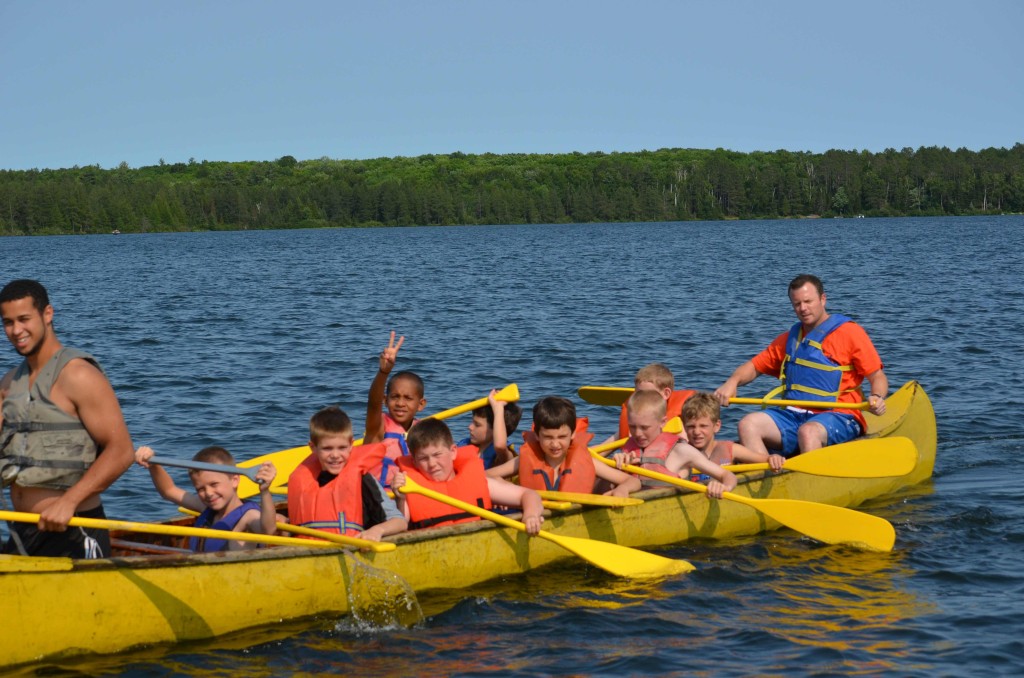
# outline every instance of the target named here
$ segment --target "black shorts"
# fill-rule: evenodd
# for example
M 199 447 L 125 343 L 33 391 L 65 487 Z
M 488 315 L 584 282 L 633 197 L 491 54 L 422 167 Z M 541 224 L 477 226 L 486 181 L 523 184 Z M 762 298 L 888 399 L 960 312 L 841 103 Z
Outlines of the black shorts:
M 109 557 L 111 553 L 109 532 L 105 530 L 69 526 L 64 532 L 48 532 L 40 531 L 36 524 L 22 523 L 8 523 L 9 529 L 20 537 L 21 542 L 29 556 L 84 558 L 88 557 L 88 545 L 85 537 L 91 537 L 99 546 L 101 557 Z M 102 519 L 106 518 L 102 505 L 93 509 L 75 512 L 75 516 Z M 12 534 L 4 545 L 2 552 L 6 554 L 22 554 Z

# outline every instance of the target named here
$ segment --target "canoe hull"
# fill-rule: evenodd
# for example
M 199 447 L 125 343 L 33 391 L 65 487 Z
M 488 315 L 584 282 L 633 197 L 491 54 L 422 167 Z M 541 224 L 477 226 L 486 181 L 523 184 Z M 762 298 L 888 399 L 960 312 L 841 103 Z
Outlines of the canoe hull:
M 385 553 L 358 553 L 289 547 L 230 553 L 119 557 L 97 561 L 0 556 L 0 598 L 3 602 L 5 631 L 0 637 L 0 666 L 9 666 L 65 655 L 118 652 L 138 645 L 206 639 L 252 627 L 317 615 L 345 615 L 401 582 L 416 592 L 465 587 L 574 557 L 548 540 L 530 539 L 520 532 L 479 522 L 397 535 L 398 549 Z M 781 526 L 754 509 L 732 501 L 708 501 L 703 494 L 657 489 L 636 494 L 646 503 L 619 508 L 579 507 L 548 516 L 545 529 L 572 537 L 590 538 L 641 548 L 658 548 L 696 538 L 725 538 L 750 535 Z M 934 412 L 925 392 L 913 381 L 891 396 L 885 417 L 868 416 L 869 436 L 908 436 L 918 448 L 918 462 L 912 472 L 900 477 L 864 479 L 831 478 L 793 473 L 753 473 L 744 478 L 735 493 L 757 498 L 798 499 L 851 507 L 929 479 L 934 468 L 936 441 Z

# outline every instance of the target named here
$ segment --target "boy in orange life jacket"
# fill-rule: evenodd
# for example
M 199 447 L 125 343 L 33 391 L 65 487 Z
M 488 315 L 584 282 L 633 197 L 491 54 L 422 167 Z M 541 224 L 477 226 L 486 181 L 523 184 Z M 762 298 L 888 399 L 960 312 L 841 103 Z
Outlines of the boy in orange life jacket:
M 327 407 L 310 418 L 310 446 L 313 452 L 290 474 L 288 486 L 289 516 L 293 524 L 374 541 L 407 529 L 407 521 L 372 473 L 379 467 L 386 452 L 385 444 L 379 443 L 353 447 L 352 423 L 347 414 L 338 407 Z
M 470 445 L 476 446 L 486 470 L 514 458 L 515 450 L 508 442 L 508 435 L 516 430 L 523 411 L 516 403 L 500 401 L 496 398 L 497 392 L 493 388 L 488 397 L 489 404 L 473 410 L 471 423 L 469 427 L 469 437 L 458 442 L 459 447 Z
M 771 456 L 779 457 L 774 462 L 781 465 L 785 459 L 779 455 L 763 455 L 733 441 L 716 440 L 715 434 L 721 429 L 720 412 L 721 407 L 714 394 L 699 392 L 690 397 L 683 405 L 681 416 L 690 444 L 711 461 L 722 466 L 734 463 L 748 463 L 773 462 Z M 703 483 L 708 480 L 707 474 L 694 474 L 691 479 Z
M 710 460 L 696 448 L 678 438 L 677 434 L 664 433 L 662 429 L 667 421 L 667 404 L 661 394 L 648 390 L 638 390 L 631 395 L 627 402 L 630 436 L 622 450 L 613 455 L 617 462 L 638 465 L 646 469 L 677 477 L 687 474 L 694 467 L 713 478 L 708 484 L 708 497 L 720 498 L 724 491 L 730 491 L 735 488 L 737 480 L 734 474 Z M 669 486 L 657 480 L 641 477 L 645 488 Z
M 395 332 L 391 330 L 389 343 L 379 355 L 379 369 L 372 382 L 368 398 L 364 444 L 383 442 L 387 445 L 387 452 L 380 466 L 373 470 L 378 480 L 384 486 L 390 486 L 390 476 L 393 472 L 394 460 L 409 453 L 405 438 L 408 431 L 416 421 L 416 416 L 427 404 L 424 394 L 423 380 L 413 372 L 402 371 L 388 378 L 395 364 L 398 352 L 404 341 L 404 335 L 395 343 Z M 381 411 L 384 404 L 388 409 L 386 414 Z
M 651 363 L 639 369 L 635 376 L 634 381 L 636 391 L 651 390 L 660 393 L 667 403 L 667 411 L 666 416 L 670 419 L 680 415 L 682 404 L 696 392 L 692 390 L 674 391 L 675 382 L 673 374 L 667 366 L 661 363 Z M 624 438 L 629 436 L 629 430 L 626 403 L 623 403 L 620 415 L 618 438 Z M 686 440 L 685 433 L 679 436 L 682 440 Z
M 397 460 L 399 472 L 394 475 L 393 486 L 396 490 L 404 485 L 407 475 L 419 484 L 457 499 L 489 509 L 494 504 L 522 507 L 523 512 L 522 520 L 529 535 L 536 535 L 543 522 L 543 506 L 539 495 L 535 492 L 500 479 L 486 477 L 482 462 L 472 446 L 457 448 L 447 425 L 441 420 L 427 419 L 418 423 L 411 429 L 407 441 L 412 454 Z M 413 529 L 472 521 L 478 518 L 435 500 L 415 494 L 405 494 L 398 492 L 396 496 Z
M 617 496 L 628 496 L 630 492 L 641 489 L 641 483 L 636 477 L 600 463 L 592 458 L 587 446 L 594 435 L 587 432 L 587 418 L 577 419 L 574 403 L 565 398 L 550 395 L 537 403 L 533 409 L 535 431 L 524 432 L 524 444 L 518 457 L 488 471 L 490 477 L 507 477 L 518 473 L 520 485 L 537 490 L 555 490 L 571 492 L 593 493 L 597 479 L 607 480 L 614 488 L 603 494 Z
M 242 500 L 237 494 L 239 474 L 190 469 L 189 474 L 195 488 L 195 494 L 179 488 L 162 466 L 148 463 L 155 451 L 146 445 L 136 449 L 135 459 L 138 464 L 149 469 L 152 481 L 162 498 L 184 508 L 201 513 L 195 520 L 195 526 L 229 531 L 274 534 L 278 517 L 269 488 L 276 475 L 276 469 L 272 463 L 263 463 L 257 473 L 257 482 L 260 488 L 260 503 Z M 209 552 L 257 548 L 257 543 L 192 537 L 189 548 L 197 552 Z M 202 449 L 193 457 L 193 461 L 233 466 L 236 462 L 225 448 L 213 446 Z

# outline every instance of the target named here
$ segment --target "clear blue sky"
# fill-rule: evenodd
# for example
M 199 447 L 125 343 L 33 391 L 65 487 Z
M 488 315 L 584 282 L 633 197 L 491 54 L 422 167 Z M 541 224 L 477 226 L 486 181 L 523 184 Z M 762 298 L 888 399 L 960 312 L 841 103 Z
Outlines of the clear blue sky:
M 195 160 L 271 160 L 287 154 L 299 158 L 366 158 L 433 153 L 625 151 L 670 147 L 772 150 L 882 149 L 937 145 L 958 148 L 1010 147 L 1024 138 L 1024 3 L 1016 0 L 706 1 L 428 1 L 294 2 L 186 0 L 0 0 L 0 169 L 55 168 L 95 164 L 108 168 L 125 161 L 132 167 Z

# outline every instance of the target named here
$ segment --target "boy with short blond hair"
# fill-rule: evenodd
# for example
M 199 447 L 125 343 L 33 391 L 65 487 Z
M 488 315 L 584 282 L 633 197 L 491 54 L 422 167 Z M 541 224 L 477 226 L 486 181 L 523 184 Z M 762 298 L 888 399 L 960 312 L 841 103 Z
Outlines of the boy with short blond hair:
M 470 445 L 476 446 L 487 470 L 513 458 L 515 454 L 514 447 L 508 443 L 508 436 L 515 431 L 521 419 L 522 409 L 516 403 L 502 401 L 497 398 L 497 390 L 492 389 L 488 397 L 489 404 L 473 410 L 469 430 L 470 436 L 457 443 L 459 447 Z
M 543 507 L 539 495 L 535 492 L 498 478 L 491 478 L 486 475 L 482 460 L 476 455 L 474 446 L 456 447 L 449 428 L 442 420 L 426 419 L 411 429 L 407 440 L 411 454 L 396 461 L 399 471 L 395 474 L 393 487 L 398 491 L 410 477 L 419 485 L 488 510 L 495 505 L 522 507 L 524 523 L 528 534 L 536 535 L 543 522 Z M 422 495 L 398 493 L 396 496 L 413 529 L 447 525 L 476 520 L 479 518 Z
M 634 380 L 635 391 L 650 390 L 660 393 L 667 404 L 667 419 L 679 416 L 683 403 L 696 392 L 692 390 L 684 390 L 676 391 L 674 375 L 666 365 L 655 362 L 644 366 L 637 371 Z M 626 405 L 625 402 L 621 408 L 618 438 L 626 438 L 629 434 Z
M 186 509 L 200 513 L 193 526 L 227 531 L 274 534 L 276 530 L 277 514 L 269 487 L 276 476 L 276 469 L 270 461 L 262 464 L 257 472 L 256 481 L 260 489 L 260 503 L 243 500 L 237 494 L 239 475 L 228 470 L 223 472 L 189 469 L 189 475 L 195 489 L 195 493 L 179 488 L 161 465 L 148 463 L 155 453 L 151 447 L 141 446 L 135 453 L 135 462 L 149 470 L 154 485 L 162 498 Z M 191 550 L 198 552 L 251 549 L 259 545 L 250 542 L 192 537 L 189 543 Z M 192 460 L 230 467 L 236 465 L 232 455 L 223 447 L 212 446 L 201 449 Z
M 407 522 L 374 475 L 387 452 L 383 442 L 353 447 L 353 431 L 351 419 L 341 408 L 332 406 L 322 409 L 311 417 L 309 426 L 311 454 L 290 474 L 288 486 L 289 517 L 294 524 L 324 531 L 376 541 L 384 537 L 407 529 Z
M 662 432 L 667 419 L 667 403 L 660 393 L 649 390 L 636 390 L 626 402 L 629 426 L 629 438 L 622 450 L 614 455 L 617 462 L 640 466 L 649 470 L 672 476 L 679 477 L 695 467 L 712 478 L 708 485 L 708 497 L 720 498 L 723 492 L 734 489 L 737 482 L 735 475 L 708 459 L 698 450 L 674 434 Z M 641 476 L 640 480 L 645 488 L 668 486 L 668 483 Z
M 706 458 L 721 466 L 733 463 L 750 463 L 771 462 L 770 456 L 763 455 L 735 442 L 727 440 L 716 440 L 715 435 L 721 428 L 720 412 L 721 406 L 714 394 L 699 392 L 689 398 L 682 407 L 681 418 L 690 444 L 701 452 Z M 694 474 L 691 479 L 698 481 L 707 481 L 707 474 Z M 780 464 L 785 460 L 780 457 L 776 462 Z
M 596 482 L 600 479 L 609 482 L 613 488 L 604 494 L 624 497 L 641 488 L 640 480 L 631 475 L 605 465 L 593 459 L 587 446 L 594 435 L 587 432 L 588 422 L 586 418 L 577 418 L 575 405 L 565 397 L 547 396 L 533 407 L 534 431 L 524 432 L 524 444 L 518 457 L 488 471 L 491 477 L 508 477 L 518 473 L 520 485 L 537 490 L 553 490 L 569 492 L 594 493 Z
M 424 396 L 424 382 L 418 375 L 409 371 L 401 371 L 389 377 L 397 358 L 397 354 L 404 341 L 404 335 L 395 342 L 396 333 L 391 330 L 389 343 L 382 351 L 379 357 L 379 369 L 372 382 L 368 397 L 364 444 L 383 442 L 386 446 L 386 453 L 379 467 L 374 470 L 379 483 L 386 487 L 390 485 L 390 477 L 394 470 L 394 460 L 409 453 L 405 437 L 411 427 L 417 422 L 416 415 L 425 408 L 427 402 Z M 381 411 L 385 405 L 388 412 Z

